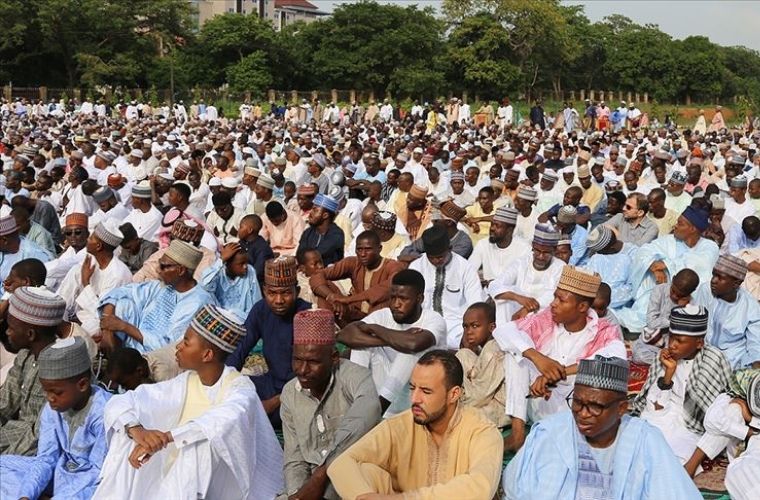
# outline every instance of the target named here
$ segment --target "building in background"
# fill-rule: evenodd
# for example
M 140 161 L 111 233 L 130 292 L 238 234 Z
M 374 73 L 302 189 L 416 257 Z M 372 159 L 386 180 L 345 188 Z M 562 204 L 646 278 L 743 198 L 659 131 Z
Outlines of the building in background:
M 234 13 L 246 15 L 256 15 L 263 19 L 270 21 L 277 30 L 297 21 L 310 22 L 328 14 L 319 10 L 316 6 L 305 0 L 188 0 L 195 8 L 194 18 L 195 24 L 198 29 L 207 21 L 217 15 L 228 13 Z

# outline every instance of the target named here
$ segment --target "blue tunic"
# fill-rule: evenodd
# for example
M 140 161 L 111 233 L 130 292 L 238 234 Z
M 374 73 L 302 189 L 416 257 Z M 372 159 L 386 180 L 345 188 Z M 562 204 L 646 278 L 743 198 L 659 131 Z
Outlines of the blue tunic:
M 49 403 L 44 406 L 40 416 L 40 433 L 37 457 L 29 457 L 6 455 L 0 456 L 0 498 L 17 499 L 23 497 L 34 499 L 39 497 L 53 481 L 53 491 L 55 498 L 89 500 L 94 493 L 107 451 L 107 442 L 103 418 L 105 405 L 112 394 L 96 386 L 92 386 L 92 392 L 87 413 L 82 424 L 73 432 L 73 438 L 69 434 L 69 424 L 62 414 L 51 409 Z
M 4 293 L 3 283 L 9 274 L 13 265 L 22 260 L 30 258 L 34 258 L 39 260 L 44 263 L 52 260 L 53 256 L 44 249 L 31 240 L 20 235 L 20 243 L 18 252 L 14 254 L 4 252 L 0 252 L 0 294 Z
M 184 293 L 177 292 L 173 287 L 163 284 L 159 279 L 145 282 L 129 284 L 111 290 L 101 298 L 100 312 L 107 303 L 115 305 L 115 316 L 138 328 L 143 336 L 143 344 L 121 332 L 116 332 L 126 347 L 131 347 L 143 353 L 152 351 L 177 341 L 182 338 L 194 314 L 205 304 L 217 304 L 216 298 L 200 286 L 196 286 Z
M 220 306 L 233 312 L 241 319 L 246 318 L 253 305 L 260 300 L 262 296 L 256 272 L 252 266 L 248 264 L 246 276 L 231 278 L 227 274 L 225 265 L 219 259 L 204 271 L 200 280 L 201 284 L 206 291 L 214 295 Z

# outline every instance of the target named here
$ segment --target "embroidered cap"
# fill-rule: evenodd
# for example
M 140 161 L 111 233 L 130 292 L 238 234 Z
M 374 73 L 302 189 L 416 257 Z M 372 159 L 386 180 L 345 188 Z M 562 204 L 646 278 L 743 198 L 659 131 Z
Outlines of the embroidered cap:
M 721 254 L 714 266 L 714 270 L 721 273 L 742 281 L 745 279 L 747 272 L 747 264 L 742 258 L 727 254 Z
M 395 232 L 397 217 L 394 213 L 387 211 L 380 211 L 375 213 L 372 217 L 371 224 L 373 228 L 377 230 L 381 230 L 389 232 Z
M 293 326 L 293 345 L 333 345 L 335 342 L 335 321 L 333 312 L 324 309 L 303 310 L 294 315 Z
M 4 236 L 12 234 L 18 232 L 18 227 L 14 216 L 8 214 L 8 216 L 0 218 L 0 236 Z
M 746 188 L 748 184 L 748 180 L 746 176 L 742 175 L 738 175 L 731 179 L 730 183 L 730 187 L 742 188 Z
M 338 202 L 334 198 L 320 193 L 321 194 L 317 194 L 314 200 L 313 205 L 317 207 L 320 207 L 334 214 L 338 213 Z
M 242 325 L 243 321 L 230 311 L 221 308 L 211 304 L 207 304 L 197 311 L 192 320 L 190 326 L 195 332 L 214 345 L 225 352 L 230 353 L 234 352 L 239 342 L 247 334 Z
M 171 241 L 164 255 L 178 264 L 190 270 L 194 271 L 198 266 L 203 256 L 203 252 L 193 245 L 180 239 L 176 239 Z
M 536 201 L 538 198 L 538 194 L 536 190 L 530 187 L 526 186 L 519 186 L 517 193 L 517 197 L 529 201 Z
M 574 206 L 570 205 L 565 205 L 559 209 L 557 217 L 558 222 L 567 224 L 576 222 L 577 210 Z
M 627 393 L 628 389 L 629 365 L 628 361 L 620 358 L 614 357 L 609 358 L 598 355 L 593 359 L 583 359 L 579 361 L 575 384 L 591 387 L 597 389 L 608 390 L 623 393 Z
M 318 191 L 316 185 L 308 183 L 310 184 L 305 184 L 299 187 L 297 191 L 297 195 L 311 196 L 315 196 Z
M 493 217 L 493 221 L 498 221 L 513 226 L 517 224 L 517 220 L 518 212 L 515 208 L 509 207 L 499 207 L 496 211 Z
M 294 257 L 287 256 L 283 256 L 275 259 L 270 259 L 265 262 L 265 272 L 264 281 L 266 285 L 277 287 L 293 286 L 297 284 L 297 263 Z
M 118 223 L 113 219 L 107 219 L 97 224 L 94 230 L 94 235 L 104 243 L 117 248 L 121 243 L 123 239 L 123 233 L 119 230 Z
M 42 326 L 58 326 L 63 320 L 63 316 L 66 309 L 66 302 L 58 295 L 50 291 L 43 287 L 19 287 L 14 292 L 9 299 L 9 304 L 8 313 L 18 320 L 31 325 Z
M 92 195 L 93 200 L 97 203 L 101 203 L 113 197 L 114 197 L 114 193 L 110 188 L 103 186 L 94 191 Z
M 613 238 L 613 233 L 611 229 L 603 225 L 599 225 L 590 232 L 588 234 L 586 244 L 589 251 L 596 253 L 604 249 L 609 245 Z
M 131 192 L 133 198 L 150 199 L 152 195 L 152 189 L 148 181 L 141 181 L 133 186 Z
M 602 281 L 600 275 L 596 273 L 592 274 L 574 266 L 569 265 L 565 265 L 562 272 L 556 289 L 564 290 L 584 297 L 595 298 Z
M 83 374 L 91 369 L 91 360 L 85 343 L 82 338 L 72 336 L 67 338 L 58 340 L 41 351 L 38 358 L 38 375 L 40 379 L 49 380 L 60 380 L 69 379 Z
M 708 311 L 702 306 L 691 304 L 687 304 L 686 306 L 676 307 L 671 310 L 670 315 L 670 325 L 669 330 L 671 334 L 690 336 L 701 336 L 706 335 L 708 326 Z
M 538 245 L 556 247 L 560 239 L 560 233 L 554 229 L 550 224 L 537 224 L 534 229 L 533 243 Z
M 409 191 L 408 195 L 418 199 L 424 200 L 428 193 L 427 189 L 414 184 Z
M 448 200 L 441 203 L 439 207 L 441 215 L 445 218 L 458 222 L 465 216 L 467 212 L 464 208 L 460 207 L 452 201 Z
M 202 239 L 203 235 L 205 231 L 203 227 L 191 220 L 178 220 L 173 223 L 170 236 L 173 239 L 184 241 L 198 245 Z

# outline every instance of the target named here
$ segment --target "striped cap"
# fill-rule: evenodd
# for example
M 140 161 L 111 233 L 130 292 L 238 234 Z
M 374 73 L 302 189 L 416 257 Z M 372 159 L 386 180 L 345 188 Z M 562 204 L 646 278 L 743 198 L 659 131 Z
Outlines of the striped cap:
M 550 224 L 537 224 L 534 229 L 533 243 L 546 246 L 555 247 L 557 246 L 560 239 L 560 233 L 554 229 Z
M 294 315 L 293 326 L 293 345 L 331 345 L 335 343 L 335 320 L 334 315 L 331 311 L 324 309 L 303 310 Z
M 221 308 L 211 304 L 207 304 L 195 313 L 189 327 L 205 339 L 223 351 L 230 353 L 234 352 L 241 339 L 245 336 L 246 332 L 242 325 L 243 321 L 230 311 Z
M 452 171 L 450 174 L 450 181 L 458 180 L 463 181 L 465 180 L 465 176 L 464 172 L 457 170 L 456 171 Z
M 0 218 L 0 236 L 4 236 L 12 234 L 18 232 L 18 227 L 14 216 L 8 214 L 8 216 Z
M 99 223 L 98 223 L 94 230 L 94 235 L 103 242 L 113 247 L 118 247 L 121 243 L 123 239 L 123 235 L 119 229 L 118 224 L 115 219 L 107 219 Z
M 178 264 L 192 271 L 194 271 L 198 266 L 203 257 L 203 252 L 190 243 L 188 243 L 179 239 L 176 239 L 171 241 L 164 255 Z
M 577 210 L 574 206 L 570 205 L 565 205 L 559 209 L 557 217 L 557 221 L 561 223 L 576 223 Z
M 65 380 L 83 374 L 91 369 L 91 360 L 84 340 L 80 337 L 70 337 L 58 340 L 41 351 L 38 358 L 38 375 L 40 379 L 51 380 Z
M 743 281 L 745 278 L 748 270 L 747 267 L 747 263 L 741 258 L 727 254 L 721 254 L 718 258 L 713 270 L 729 276 Z
M 509 225 L 516 225 L 517 221 L 518 212 L 515 208 L 509 207 L 499 207 L 496 211 L 493 217 L 493 221 L 497 221 L 502 222 Z
M 275 259 L 270 259 L 265 262 L 264 281 L 266 285 L 277 287 L 293 286 L 297 284 L 298 280 L 297 275 L 297 263 L 294 257 L 287 256 L 283 256 Z
M 545 170 L 542 176 L 542 180 L 546 180 L 550 182 L 555 183 L 559 180 L 559 177 L 556 172 L 549 170 Z
M 133 186 L 131 192 L 133 198 L 150 199 L 152 194 L 152 189 L 148 181 L 141 181 Z
M 313 203 L 315 207 L 320 207 L 334 214 L 338 213 L 338 202 L 334 198 L 320 193 L 316 195 Z
M 627 360 L 615 357 L 608 358 L 598 355 L 593 359 L 583 359 L 579 361 L 575 384 L 591 387 L 597 389 L 608 390 L 623 393 L 628 393 L 629 364 Z
M 574 266 L 569 265 L 565 265 L 561 274 L 557 287 L 557 289 L 564 290 L 584 297 L 595 298 L 601 283 L 601 278 L 599 274 L 595 273 L 591 273 Z
M 599 225 L 590 232 L 588 233 L 586 243 L 588 250 L 592 252 L 598 252 L 604 249 L 609 245 L 613 238 L 612 230 L 608 227 L 603 225 Z
M 299 195 L 310 196 L 314 196 L 317 194 L 318 190 L 316 185 L 308 183 L 303 185 L 298 188 L 297 193 Z
M 706 335 L 708 326 L 708 311 L 702 306 L 694 304 L 687 304 L 689 305 L 673 308 L 670 313 L 670 325 L 669 330 L 671 334 L 690 336 L 701 336 Z
M 66 309 L 66 302 L 58 295 L 48 290 L 44 287 L 19 287 L 14 292 L 9 299 L 9 304 L 8 313 L 18 320 L 31 325 L 42 326 L 58 326 L 63 320 L 63 316 Z

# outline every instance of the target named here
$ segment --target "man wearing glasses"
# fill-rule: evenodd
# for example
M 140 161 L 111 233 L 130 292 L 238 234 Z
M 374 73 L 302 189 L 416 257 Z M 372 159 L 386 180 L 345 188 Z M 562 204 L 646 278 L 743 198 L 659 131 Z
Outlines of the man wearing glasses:
M 84 259 L 87 254 L 86 245 L 89 235 L 88 224 L 88 216 L 83 213 L 71 213 L 65 217 L 65 222 L 62 232 L 64 239 L 63 246 L 64 250 L 57 258 L 45 263 L 47 270 L 47 277 L 44 285 L 50 290 L 57 290 L 63 280 L 71 268 L 81 265 Z
M 665 441 L 661 432 L 643 420 L 625 415 L 628 409 L 627 392 L 629 370 L 627 360 L 615 357 L 608 358 L 598 355 L 593 359 L 579 360 L 573 392 L 566 398 L 571 411 L 553 415 L 535 425 L 524 446 L 504 470 L 503 479 L 506 500 L 528 498 L 646 498 L 657 492 L 679 499 L 700 499 L 701 494 Z
M 614 216 L 603 224 L 615 232 L 617 239 L 623 242 L 641 246 L 654 240 L 658 235 L 659 230 L 656 224 L 647 215 L 649 208 L 649 204 L 646 196 L 640 193 L 631 193 L 627 198 L 623 208 L 623 212 Z

